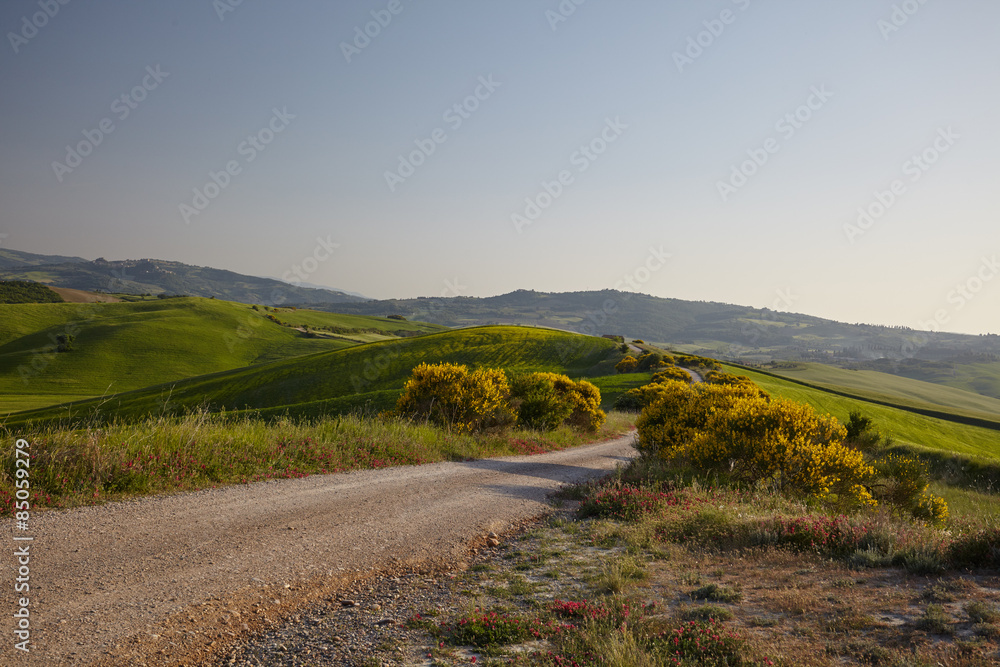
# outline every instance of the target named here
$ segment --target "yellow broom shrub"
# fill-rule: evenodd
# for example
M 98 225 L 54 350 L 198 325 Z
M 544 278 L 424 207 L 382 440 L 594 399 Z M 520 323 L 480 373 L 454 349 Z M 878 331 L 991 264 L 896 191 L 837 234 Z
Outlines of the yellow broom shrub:
M 845 446 L 843 441 L 847 431 L 833 416 L 820 416 L 808 405 L 786 400 L 767 400 L 757 397 L 741 397 L 724 410 L 715 412 L 707 421 L 704 429 L 692 442 L 686 452 L 690 461 L 699 468 L 728 472 L 735 479 L 747 482 L 769 481 L 780 491 L 794 495 L 836 499 L 851 504 L 876 504 L 866 486 L 874 477 L 875 469 L 865 461 L 863 453 Z
M 470 373 L 465 365 L 445 363 L 435 364 L 422 363 L 414 369 L 396 406 L 396 413 L 413 418 L 421 418 L 463 433 L 510 427 L 515 422 L 516 416 L 508 403 L 510 390 L 506 374 L 499 369 L 478 369 Z

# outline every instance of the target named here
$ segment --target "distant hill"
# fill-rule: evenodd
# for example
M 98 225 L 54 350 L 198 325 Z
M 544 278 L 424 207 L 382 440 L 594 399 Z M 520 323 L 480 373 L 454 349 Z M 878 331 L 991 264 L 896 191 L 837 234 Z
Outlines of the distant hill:
M 694 302 L 612 290 L 564 293 L 549 293 L 522 290 L 489 298 L 461 297 L 374 301 L 337 306 L 343 312 L 386 315 L 395 314 L 448 326 L 512 323 L 545 326 L 598 335 L 616 334 L 657 343 L 672 349 L 751 364 L 768 362 L 774 359 L 819 362 L 846 367 L 861 367 L 948 384 L 953 380 L 958 387 L 1000 397 L 1000 376 L 994 371 L 977 372 L 967 368 L 956 374 L 955 364 L 991 364 L 1000 362 L 1000 335 L 976 336 L 959 334 L 922 332 L 903 327 L 843 323 L 807 315 L 714 302 Z
M 24 267 L 35 266 L 49 264 L 61 264 L 84 263 L 88 261 L 82 258 L 57 255 L 44 255 L 25 252 L 8 249 L 0 249 L 0 270 L 14 269 Z
M 0 280 L 28 280 L 55 286 L 87 291 L 133 294 L 162 294 L 211 297 L 245 303 L 311 305 L 357 302 L 364 299 L 343 292 L 292 285 L 279 280 L 245 275 L 226 270 L 195 266 L 173 261 L 148 259 L 107 261 L 103 257 L 93 261 L 59 256 L 36 255 L 12 250 L 0 250 Z

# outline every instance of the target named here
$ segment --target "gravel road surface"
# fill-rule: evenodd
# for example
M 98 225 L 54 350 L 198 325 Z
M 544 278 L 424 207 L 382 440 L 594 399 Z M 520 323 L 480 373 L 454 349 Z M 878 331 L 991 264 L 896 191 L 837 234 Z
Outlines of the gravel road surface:
M 275 481 L 33 515 L 31 527 L 31 653 L 14 650 L 13 589 L 17 569 L 10 537 L 2 562 L 9 593 L 4 596 L 4 640 L 0 647 L 1 665 L 147 665 L 202 664 L 248 636 L 276 626 L 307 604 L 336 597 L 339 590 L 376 575 L 392 575 L 455 564 L 485 542 L 488 531 L 500 533 L 548 509 L 544 498 L 560 485 L 599 476 L 635 455 L 630 435 L 615 440 L 542 455 L 433 464 Z M 13 520 L 5 520 L 9 535 L 14 532 Z

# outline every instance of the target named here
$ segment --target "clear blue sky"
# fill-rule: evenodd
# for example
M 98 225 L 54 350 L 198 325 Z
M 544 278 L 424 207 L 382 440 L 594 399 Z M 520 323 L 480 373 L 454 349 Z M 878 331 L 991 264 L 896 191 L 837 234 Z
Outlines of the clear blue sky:
M 447 294 L 487 296 L 521 288 L 560 292 L 621 286 L 660 296 L 774 307 L 844 320 L 918 326 L 938 317 L 941 330 L 1000 333 L 999 132 L 1000 4 L 986 0 L 713 1 L 709 2 L 389 0 L 349 2 L 229 0 L 195 2 L 11 0 L 0 7 L 0 119 L 0 244 L 13 249 L 114 259 L 152 257 L 279 277 L 300 266 L 300 278 L 381 298 Z M 858 223 L 859 207 L 880 214 Z

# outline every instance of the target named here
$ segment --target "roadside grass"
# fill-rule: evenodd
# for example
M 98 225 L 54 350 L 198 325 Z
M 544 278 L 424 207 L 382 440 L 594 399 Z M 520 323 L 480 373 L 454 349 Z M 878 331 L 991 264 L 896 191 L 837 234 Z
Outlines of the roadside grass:
M 481 664 L 492 665 L 849 665 L 986 667 L 1000 661 L 1000 581 L 997 564 L 949 562 L 950 546 L 968 541 L 970 526 L 989 527 L 990 516 L 957 512 L 947 530 L 931 528 L 908 518 L 882 513 L 845 516 L 825 514 L 820 508 L 761 491 L 721 488 L 706 480 L 685 478 L 648 459 L 640 459 L 601 482 L 567 488 L 554 498 L 557 509 L 546 523 L 501 546 L 499 557 L 454 576 L 453 589 L 468 602 L 459 612 L 442 614 L 425 626 L 427 651 L 437 665 Z M 933 557 L 941 560 L 932 573 L 926 565 Z M 1000 546 L 992 532 L 985 548 Z M 477 634 L 457 632 L 455 628 L 472 626 Z
M 550 432 L 524 430 L 476 436 L 454 433 L 436 426 L 389 418 L 348 415 L 309 420 L 278 419 L 274 420 L 202 412 L 179 418 L 159 417 L 132 423 L 120 421 L 88 428 L 66 429 L 49 426 L 17 435 L 28 441 L 31 458 L 31 504 L 34 509 L 72 507 L 137 496 L 193 490 L 276 479 L 451 460 L 468 460 L 483 457 L 536 454 L 603 440 L 628 432 L 634 424 L 634 415 L 610 412 L 606 423 L 597 433 L 581 433 L 565 426 Z M 0 482 L 0 515 L 11 515 L 14 504 L 17 465 L 13 446 L 3 454 Z

